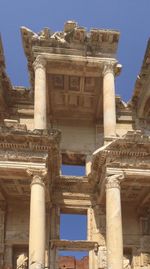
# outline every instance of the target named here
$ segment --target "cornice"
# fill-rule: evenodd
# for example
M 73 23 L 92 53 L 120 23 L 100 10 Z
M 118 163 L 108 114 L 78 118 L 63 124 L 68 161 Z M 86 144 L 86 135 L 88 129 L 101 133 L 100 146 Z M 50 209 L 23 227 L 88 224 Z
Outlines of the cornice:
M 98 184 L 103 181 L 102 175 L 104 170 L 107 170 L 108 168 L 117 169 L 117 168 L 121 169 L 125 169 L 125 170 L 129 168 L 138 170 L 141 169 L 150 169 L 150 137 L 142 134 L 141 132 L 137 131 L 131 131 L 133 132 L 128 132 L 124 137 L 118 138 L 97 150 L 93 155 L 92 168 L 91 173 L 89 176 L 89 182 L 93 183 L 93 185 Z
M 60 131 L 56 129 L 38 130 L 27 130 L 25 125 L 20 125 L 19 123 L 15 123 L 11 125 L 11 122 L 9 127 L 5 126 L 0 126 L 0 149 L 14 150 L 15 149 L 21 150 L 28 149 L 34 151 L 48 151 L 50 150 L 58 147 L 60 142 L 61 137 L 61 133 Z
M 58 47 L 61 48 L 72 48 L 77 47 L 79 50 L 84 49 L 88 53 L 94 54 L 99 51 L 105 51 L 105 50 L 109 53 L 116 53 L 116 51 L 119 39 L 120 34 L 117 30 L 101 29 L 92 29 L 88 33 L 85 28 L 78 26 L 76 22 L 67 21 L 65 24 L 64 30 L 60 32 L 52 32 L 49 28 L 45 28 L 38 34 L 25 27 L 22 27 L 21 30 L 22 37 L 24 49 L 26 54 L 27 55 L 31 54 L 31 47 L 34 46 Z
M 55 57 L 60 54 L 65 57 L 69 56 L 68 59 L 70 62 L 72 55 L 75 58 L 81 55 L 85 57 L 85 63 L 90 62 L 87 58 L 91 58 L 93 61 L 97 58 L 101 59 L 105 57 L 111 59 L 116 57 L 116 53 L 118 45 L 120 33 L 118 31 L 109 29 L 92 29 L 88 33 L 85 28 L 78 26 L 76 22 L 67 21 L 65 25 L 64 30 L 59 32 L 52 32 L 49 28 L 44 28 L 40 33 L 36 33 L 29 29 L 25 27 L 21 27 L 21 32 L 23 45 L 25 54 L 27 58 L 30 77 L 31 87 L 33 91 L 34 87 L 34 72 L 33 63 L 38 55 L 42 54 L 42 56 L 45 51 L 51 57 L 54 53 Z M 115 74 L 117 74 L 120 69 L 116 68 Z M 52 60 L 55 61 L 55 60 L 52 56 Z

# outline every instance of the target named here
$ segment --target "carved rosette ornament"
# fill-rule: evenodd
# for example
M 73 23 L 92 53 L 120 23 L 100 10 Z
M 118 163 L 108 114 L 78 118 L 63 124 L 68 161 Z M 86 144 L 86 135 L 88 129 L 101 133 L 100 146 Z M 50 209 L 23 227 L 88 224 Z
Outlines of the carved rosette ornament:
M 124 178 L 124 174 L 120 174 L 118 175 L 112 175 L 106 178 L 106 189 L 117 188 L 121 189 L 120 188 L 120 184 L 121 182 Z
M 47 174 L 47 170 L 46 168 L 44 169 L 39 169 L 41 170 L 35 169 L 27 169 L 27 174 L 32 177 L 31 186 L 34 184 L 38 184 L 44 186 L 45 186 L 45 181 Z
M 34 70 L 35 72 L 38 68 L 43 69 L 45 70 L 46 66 L 46 59 L 45 58 L 41 56 L 37 56 L 37 57 L 33 63 Z

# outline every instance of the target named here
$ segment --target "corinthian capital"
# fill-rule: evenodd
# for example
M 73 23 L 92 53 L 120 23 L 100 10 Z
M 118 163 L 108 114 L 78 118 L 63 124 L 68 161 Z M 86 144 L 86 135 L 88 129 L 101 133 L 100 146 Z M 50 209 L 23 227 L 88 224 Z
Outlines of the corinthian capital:
M 40 55 L 38 56 L 37 57 L 33 63 L 34 70 L 37 70 L 35 69 L 40 68 L 45 69 L 46 65 L 46 59 L 44 58 Z
M 120 184 L 121 182 L 124 178 L 124 174 L 121 174 L 117 175 L 112 175 L 107 177 L 106 182 L 106 189 L 115 188 L 119 188 L 120 190 Z
M 44 182 L 46 178 L 47 174 L 47 170 L 46 168 L 44 169 L 31 169 L 33 168 L 29 169 L 31 168 L 27 169 L 27 174 L 32 178 L 31 185 L 36 184 L 45 185 Z
M 107 73 L 113 73 L 114 75 L 114 71 L 115 63 L 111 61 L 107 61 L 109 62 L 105 62 L 103 68 L 103 72 L 102 73 L 104 77 Z

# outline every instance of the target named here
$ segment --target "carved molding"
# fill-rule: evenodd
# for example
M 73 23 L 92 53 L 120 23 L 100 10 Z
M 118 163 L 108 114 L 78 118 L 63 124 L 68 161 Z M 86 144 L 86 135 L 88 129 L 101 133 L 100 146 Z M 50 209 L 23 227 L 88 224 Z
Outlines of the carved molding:
M 34 184 L 41 184 L 39 185 L 45 186 L 45 180 L 47 176 L 47 172 L 48 172 L 46 168 L 44 169 L 27 169 L 27 173 L 31 178 L 32 176 L 31 186 Z
M 41 151 L 58 150 L 58 146 L 60 142 L 61 137 L 61 133 L 60 131 L 55 129 L 39 130 L 35 130 L 31 131 L 32 130 L 27 130 L 25 125 L 22 125 L 18 123 L 14 123 L 16 124 L 12 124 L 5 126 L 0 126 L 0 149 L 9 151 L 10 150 L 16 150 L 20 151 L 28 149 L 34 151 Z
M 42 68 L 45 72 L 46 63 L 46 59 L 44 57 L 38 56 L 37 57 L 33 63 L 34 71 L 35 71 L 40 68 L 41 70 Z
M 110 62 L 112 61 L 108 62 L 104 62 L 103 71 L 102 73 L 103 77 L 109 73 L 112 73 L 114 76 L 114 62 Z
M 106 189 L 115 188 L 119 188 L 120 190 L 120 184 L 123 179 L 124 179 L 124 175 L 122 174 L 118 174 L 120 175 L 112 175 L 106 178 Z

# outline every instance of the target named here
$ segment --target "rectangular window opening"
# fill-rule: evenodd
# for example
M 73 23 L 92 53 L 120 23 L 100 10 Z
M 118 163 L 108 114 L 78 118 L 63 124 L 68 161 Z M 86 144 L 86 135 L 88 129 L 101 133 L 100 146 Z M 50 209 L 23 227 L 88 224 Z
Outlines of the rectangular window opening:
M 61 213 L 60 216 L 60 239 L 63 240 L 87 240 L 87 215 L 85 214 L 67 214 Z
M 62 164 L 61 169 L 61 174 L 63 175 L 78 176 L 85 176 L 85 165 L 72 165 Z
M 78 269 L 80 268 L 89 269 L 89 258 L 88 251 L 67 251 L 61 250 L 63 251 L 59 251 L 58 262 L 58 268 L 61 269 Z

